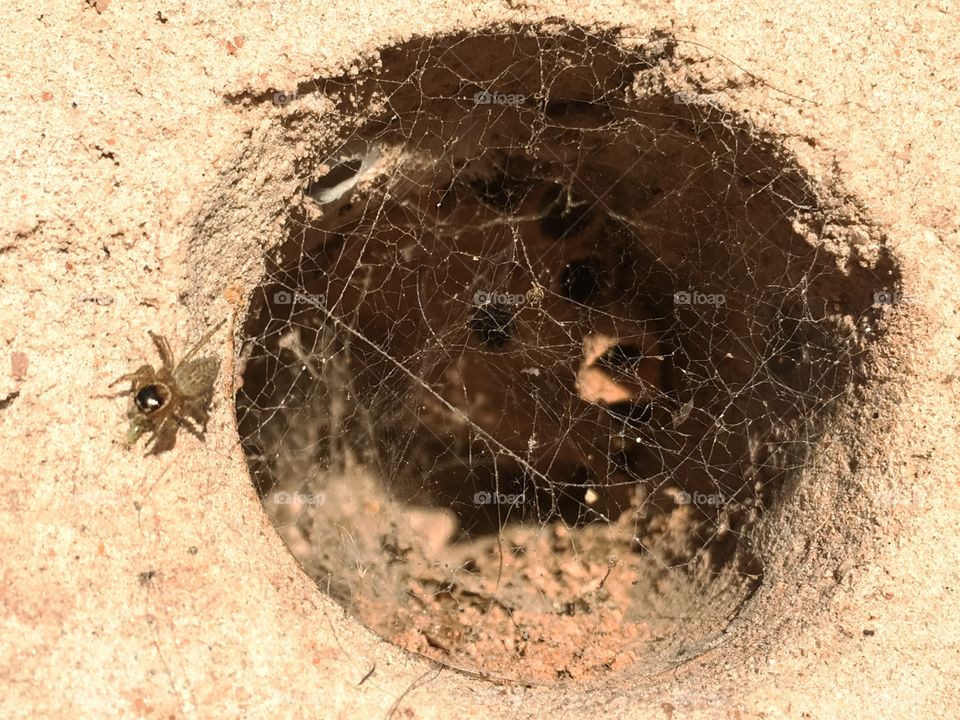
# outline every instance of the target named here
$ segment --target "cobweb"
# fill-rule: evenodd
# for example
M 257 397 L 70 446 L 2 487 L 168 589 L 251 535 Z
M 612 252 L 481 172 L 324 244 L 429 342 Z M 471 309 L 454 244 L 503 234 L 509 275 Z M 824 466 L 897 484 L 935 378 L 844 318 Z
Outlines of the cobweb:
M 251 472 L 272 520 L 316 583 L 384 638 L 453 666 L 524 680 L 588 678 L 635 666 L 655 670 L 688 657 L 714 642 L 764 579 L 764 558 L 757 531 L 802 469 L 838 400 L 856 386 L 860 358 L 875 331 L 880 272 L 844 244 L 841 230 L 857 222 L 847 205 L 814 186 L 775 143 L 700 88 L 676 84 L 689 61 L 666 36 L 631 42 L 614 32 L 564 27 L 515 27 L 417 40 L 384 51 L 363 70 L 277 94 L 275 101 L 291 132 L 312 127 L 301 97 L 318 93 L 332 100 L 339 141 L 313 144 L 298 164 L 303 186 L 288 219 L 287 240 L 270 258 L 246 324 L 237 415 Z

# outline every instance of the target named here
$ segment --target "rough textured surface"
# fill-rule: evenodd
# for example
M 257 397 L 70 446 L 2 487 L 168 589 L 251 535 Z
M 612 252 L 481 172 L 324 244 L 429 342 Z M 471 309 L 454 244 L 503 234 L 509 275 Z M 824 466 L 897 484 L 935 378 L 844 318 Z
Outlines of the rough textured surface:
M 956 7 L 940 1 L 906 11 L 863 2 L 772 4 L 760 11 L 732 4 L 510 3 L 293 2 L 177 4 L 65 2 L 6 5 L 0 12 L 4 132 L 0 191 L 6 211 L 0 219 L 0 531 L 2 566 L 1 714 L 5 717 L 530 717 L 939 717 L 954 715 L 958 699 L 957 495 L 958 305 L 958 55 Z M 146 330 L 166 335 L 180 353 L 219 318 L 235 315 L 259 277 L 261 242 L 275 236 L 294 177 L 282 177 L 289 148 L 268 148 L 274 104 L 245 105 L 229 99 L 285 91 L 304 80 L 345 73 L 356 58 L 411 36 L 512 20 L 553 18 L 623 25 L 636 38 L 666 28 L 717 72 L 698 79 L 707 89 L 729 78 L 759 78 L 730 93 L 730 100 L 763 128 L 774 128 L 814 177 L 838 178 L 881 227 L 898 256 L 911 305 L 890 315 L 890 331 L 862 412 L 822 452 L 778 533 L 783 562 L 726 642 L 665 675 L 596 687 L 497 688 L 402 653 L 362 628 L 312 585 L 281 542 L 254 494 L 239 447 L 229 394 L 232 345 L 210 346 L 225 358 L 205 446 L 184 435 L 174 451 L 151 459 L 123 448 L 124 401 L 104 397 L 111 379 L 154 360 Z M 244 220 L 245 238 L 226 232 L 225 217 Z M 885 487 L 893 501 L 877 505 L 864 497 Z M 253 195 L 276 172 L 275 195 Z

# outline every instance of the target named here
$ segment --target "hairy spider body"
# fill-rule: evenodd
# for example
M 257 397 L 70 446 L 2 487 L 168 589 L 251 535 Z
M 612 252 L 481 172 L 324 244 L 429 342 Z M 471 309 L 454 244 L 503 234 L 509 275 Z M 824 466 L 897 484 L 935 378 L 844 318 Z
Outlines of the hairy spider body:
M 219 368 L 219 359 L 215 357 L 191 358 L 223 324 L 223 320 L 200 340 L 179 363 L 175 363 L 172 351 L 166 338 L 149 332 L 161 360 L 161 367 L 157 369 L 150 365 L 142 365 L 135 372 L 122 375 L 110 385 L 127 381 L 131 383 L 130 389 L 119 394 L 133 396 L 127 415 L 131 421 L 127 434 L 127 443 L 132 445 L 146 432 L 152 433 L 147 442 L 147 455 L 161 453 L 174 447 L 178 428 L 184 427 L 202 442 L 209 414 L 209 406 L 212 399 L 214 385 Z

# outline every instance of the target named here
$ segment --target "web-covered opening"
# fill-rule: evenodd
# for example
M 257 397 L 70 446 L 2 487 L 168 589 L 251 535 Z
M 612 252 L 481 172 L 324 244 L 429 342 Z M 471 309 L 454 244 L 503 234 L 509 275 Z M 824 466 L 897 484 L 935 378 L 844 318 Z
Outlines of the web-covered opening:
M 289 217 L 287 242 L 273 255 L 249 313 L 237 410 L 243 445 L 266 509 L 309 574 L 367 625 L 392 641 L 455 666 L 524 679 L 582 679 L 637 666 L 654 670 L 694 654 L 718 635 L 762 580 L 764 567 L 753 533 L 809 456 L 834 404 L 850 389 L 875 320 L 880 271 L 817 240 L 824 227 L 846 223 L 780 149 L 714 100 L 670 90 L 663 73 L 675 64 L 676 44 L 661 37 L 627 50 L 614 33 L 519 28 L 420 40 L 384 51 L 376 68 L 297 90 L 329 94 L 340 109 L 341 142 L 312 149 L 302 160 L 303 194 Z M 302 121 L 293 102 L 284 119 L 293 129 Z

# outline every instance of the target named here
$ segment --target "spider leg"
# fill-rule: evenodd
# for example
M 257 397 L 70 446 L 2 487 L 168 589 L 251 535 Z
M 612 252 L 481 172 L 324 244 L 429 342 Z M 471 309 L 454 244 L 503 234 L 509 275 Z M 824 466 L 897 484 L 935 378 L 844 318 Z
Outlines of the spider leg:
M 136 383 L 140 381 L 149 382 L 156 378 L 152 366 L 148 365 L 143 365 L 134 372 L 125 374 L 121 376 L 107 386 L 111 387 L 125 381 Z M 129 391 L 123 393 L 119 393 L 117 396 L 124 394 L 129 394 Z
M 222 319 L 219 323 L 209 330 L 185 356 L 181 359 L 181 363 L 184 363 L 192 357 L 212 336 L 226 321 L 226 319 Z
M 179 425 L 183 427 L 201 442 L 204 441 L 205 427 L 196 425 L 186 416 L 175 415 L 176 420 Z
M 157 335 L 150 331 L 148 332 L 157 349 L 164 367 L 172 372 L 174 368 L 174 359 L 172 351 L 168 341 L 164 336 Z
M 173 448 L 175 444 L 178 425 L 177 421 L 171 416 L 166 418 L 156 429 L 151 437 L 147 442 L 148 451 L 145 453 L 145 457 L 152 454 L 157 455 Z
M 134 382 L 137 378 L 137 373 L 129 373 L 119 377 L 108 385 L 108 387 L 112 387 L 120 383 L 125 381 L 129 381 Z
M 200 398 L 184 407 L 185 414 L 193 420 L 199 426 L 205 428 L 209 419 L 209 398 Z

